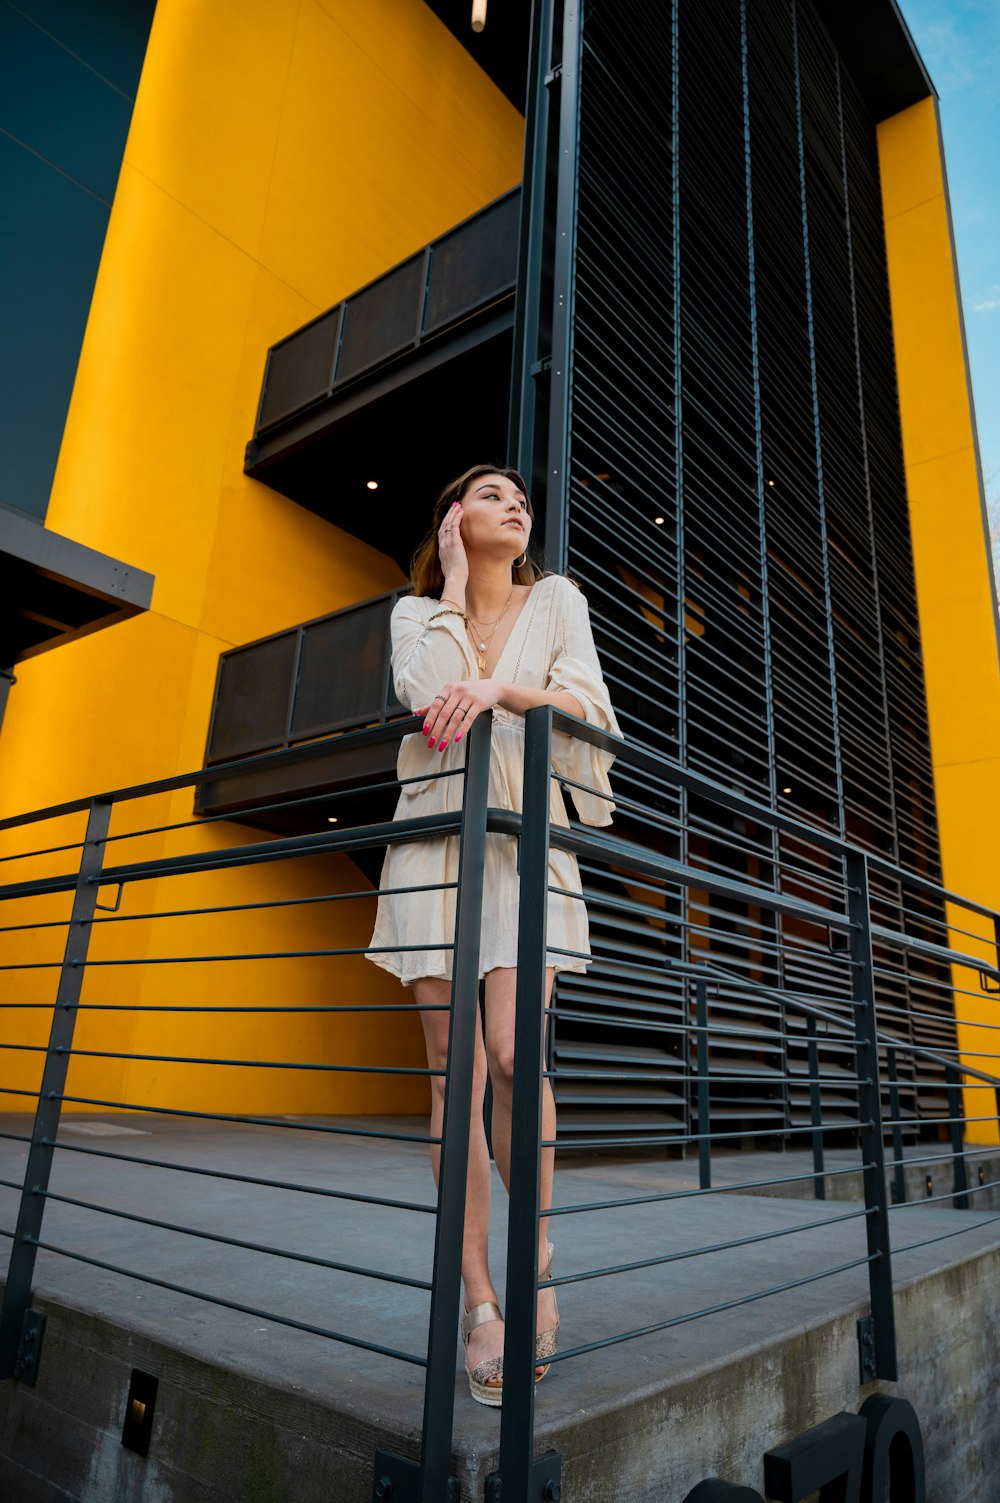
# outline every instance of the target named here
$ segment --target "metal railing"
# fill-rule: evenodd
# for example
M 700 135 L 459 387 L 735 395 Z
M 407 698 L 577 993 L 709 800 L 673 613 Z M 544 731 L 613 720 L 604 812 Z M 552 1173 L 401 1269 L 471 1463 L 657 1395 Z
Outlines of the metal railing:
M 667 1308 L 655 1320 L 558 1351 L 552 1365 L 863 1267 L 867 1272 L 871 1314 L 860 1323 L 861 1381 L 897 1378 L 890 1221 L 915 1204 L 971 1205 L 967 1163 L 978 1156 L 997 1159 L 996 1148 L 966 1146 L 965 1127 L 1000 1124 L 1000 1076 L 970 1064 L 957 1049 L 929 1050 L 900 1035 L 900 1023 L 912 1010 L 898 1002 L 899 957 L 913 956 L 931 968 L 922 980 L 925 1007 L 929 993 L 986 997 L 997 989 L 1000 916 L 817 828 L 809 827 L 640 747 L 622 744 L 551 709 L 527 715 L 523 815 L 508 826 L 521 828 L 521 889 L 506 1339 L 499 1478 L 518 1497 L 541 1500 L 554 1460 L 533 1460 L 535 1294 L 538 1284 L 538 1216 L 562 1217 L 773 1189 L 789 1181 L 808 1182 L 818 1200 L 838 1175 L 860 1178 L 858 1204 L 832 1215 L 554 1278 L 557 1288 L 781 1240 L 785 1250 L 800 1234 L 855 1222 L 856 1246 L 852 1256 L 805 1264 L 795 1274 L 685 1312 Z M 540 1207 L 538 1201 L 539 1072 L 549 848 L 572 851 L 591 874 L 615 872 L 614 889 L 590 882 L 585 889 L 593 923 L 608 914 L 634 915 L 638 904 L 622 893 L 642 881 L 657 900 L 649 916 L 661 929 L 660 985 L 690 997 L 691 1013 L 662 1025 L 692 1057 L 676 1078 L 694 1093 L 689 1131 L 667 1135 L 636 1135 L 631 1147 L 693 1147 L 699 1155 L 698 1184 L 690 1189 Z M 712 1153 L 746 1134 L 713 1130 L 712 1094 L 721 1080 L 711 1069 L 710 1043 L 727 1025 L 712 1022 L 710 1000 L 728 996 L 772 1013 L 775 1022 L 760 1039 L 805 1051 L 809 1098 L 808 1138 L 813 1168 L 713 1185 Z M 679 816 L 618 797 L 618 810 L 641 817 L 642 843 L 586 829 L 549 827 L 552 732 L 556 729 L 617 755 L 616 782 L 650 774 L 675 786 L 687 800 L 716 808 L 720 828 L 729 821 L 734 849 L 749 823 L 778 831 L 792 853 L 767 882 L 706 865 L 700 869 L 661 852 L 675 834 Z M 924 1084 L 915 1070 L 930 1064 L 932 1092 L 946 1079 L 944 1115 L 921 1117 L 922 1133 L 946 1133 L 946 1152 L 907 1153 L 903 1135 L 914 1127 L 899 1106 L 901 1088 L 915 1098 Z M 948 1193 L 907 1199 L 906 1169 L 950 1164 L 954 1181 Z M 873 921 L 875 876 L 899 884 L 898 929 Z M 825 1145 L 848 1135 L 858 1142 L 861 1162 L 831 1172 Z M 853 1100 L 853 1117 L 823 1117 L 820 1088 L 828 1082 Z M 952 1227 L 905 1242 L 900 1254 L 963 1232 Z M 966 1116 L 961 1092 L 987 1093 L 989 1105 Z M 852 1060 L 825 1079 L 820 1054 Z M 655 965 L 647 950 L 632 968 L 647 981 Z M 715 936 L 731 954 L 712 953 L 713 918 L 729 926 Z M 1000 1032 L 1000 1021 L 974 1019 L 971 1030 Z M 621 1139 L 596 1139 L 582 1147 L 620 1149 Z M 788 1124 L 754 1135 L 787 1141 Z M 980 1175 L 976 1188 L 984 1197 L 1000 1185 Z M 891 997 L 880 1026 L 877 999 L 888 989 Z M 941 1025 L 942 995 L 934 996 L 933 1022 Z M 611 1020 L 594 1009 L 587 1020 L 595 1027 Z M 751 1069 L 743 1079 L 756 1086 L 760 1075 Z M 730 1071 L 721 1083 L 731 1085 L 741 1077 Z M 953 948 L 955 929 L 968 948 Z M 624 988 L 630 967 L 618 964 Z
M 0 821 L 0 834 L 49 826 L 58 834 L 28 848 L 7 850 L 2 859 L 17 876 L 0 886 L 4 911 L 13 921 L 0 925 L 0 937 L 20 945 L 32 958 L 4 960 L 3 1015 L 50 1014 L 47 1042 L 4 1039 L 6 1055 L 41 1056 L 41 1078 L 34 1087 L 24 1078 L 0 1088 L 5 1101 L 37 1100 L 32 1132 L 1 1135 L 29 1147 L 23 1183 L 0 1182 L 20 1194 L 16 1225 L 0 1228 L 12 1244 L 0 1323 L 0 1376 L 33 1381 L 39 1343 L 39 1321 L 29 1307 L 39 1250 L 425 1369 L 425 1443 L 422 1458 L 425 1495 L 442 1495 L 449 1464 L 456 1330 L 478 976 L 491 726 L 485 723 L 471 744 L 466 768 L 436 778 L 463 778 L 461 811 L 362 826 L 350 825 L 350 788 L 337 791 L 344 817 L 337 828 L 285 838 L 224 843 L 238 827 L 217 819 L 121 819 L 127 811 L 230 775 L 231 763 Z M 406 841 L 451 838 L 459 840 L 456 914 L 454 934 L 430 935 L 420 949 L 452 951 L 456 1004 L 451 1010 L 447 1103 L 443 1136 L 208 1108 L 155 1099 L 115 1099 L 70 1088 L 69 1070 L 93 1061 L 148 1065 L 424 1078 L 440 1073 L 421 1065 L 253 1057 L 251 1049 L 235 1057 L 84 1047 L 77 1030 L 103 1013 L 160 1017 L 181 1014 L 186 1029 L 202 1016 L 225 1014 L 227 1031 L 269 1015 L 287 1017 L 413 1014 L 414 1003 L 249 1002 L 220 996 L 214 980 L 207 984 L 213 1000 L 203 1001 L 190 977 L 253 965 L 343 960 L 373 952 L 363 944 L 299 946 L 267 942 L 266 918 L 279 913 L 372 899 L 374 891 L 340 883 L 305 895 L 288 896 L 290 865 Z M 431 1214 L 437 1220 L 432 1265 L 421 1278 L 193 1227 L 50 1189 L 54 1160 L 65 1152 L 269 1189 L 361 1203 L 393 1213 Z M 45 1238 L 43 1226 L 47 1204 L 52 1202 L 247 1252 L 421 1291 L 430 1299 L 426 1352 L 422 1354 L 318 1323 L 305 1310 L 294 1315 L 182 1283 Z M 285 1132 L 441 1145 L 440 1193 L 434 1203 L 215 1169 L 59 1140 L 63 1106 L 188 1119 L 199 1123 L 264 1125 Z M 196 884 L 205 877 L 271 868 L 283 879 L 271 892 L 246 900 L 198 902 Z M 109 976 L 148 974 L 159 967 L 183 972 L 185 993 L 168 1001 L 137 1001 L 128 980 L 114 1000 L 105 1000 Z M 210 922 L 207 946 L 197 954 L 171 946 L 170 923 Z M 140 924 L 159 937 L 153 953 L 137 951 L 122 934 Z M 331 821 L 329 793 L 288 802 L 298 815 L 312 802 L 323 822 Z M 71 856 L 78 864 L 55 875 L 33 876 L 39 860 Z M 224 923 L 235 918 L 245 924 L 240 946 L 226 945 Z M 254 760 L 257 770 L 279 770 L 288 752 Z M 169 848 L 166 854 L 118 857 L 156 841 Z M 57 832 L 83 817 L 86 827 L 68 840 Z M 364 731 L 337 740 L 362 746 L 372 737 Z M 55 999 L 41 996 L 55 976 Z M 399 729 L 413 732 L 420 722 L 410 718 Z M 33 981 L 37 993 L 29 1000 L 22 989 Z M 44 916 L 23 909 L 42 904 Z M 65 935 L 62 955 L 52 947 Z
M 20 1196 L 16 1225 L 0 1228 L 13 1244 L 0 1324 L 0 1375 L 32 1380 L 39 1340 L 30 1298 L 39 1250 L 425 1369 L 420 1461 L 378 1453 L 375 1492 L 427 1502 L 456 1496 L 450 1475 L 455 1369 L 486 842 L 491 832 L 520 840 L 520 892 L 504 1382 L 499 1466 L 486 1495 L 542 1500 L 559 1480 L 558 1456 L 534 1457 L 535 1353 L 539 1219 L 642 1208 L 654 1215 L 652 1249 L 630 1260 L 558 1273 L 555 1289 L 776 1245 L 793 1271 L 745 1281 L 726 1298 L 682 1310 L 666 1282 L 642 1322 L 563 1347 L 552 1366 L 827 1279 L 864 1270 L 871 1308 L 862 1325 L 863 1379 L 896 1377 L 892 1257 L 964 1231 L 952 1223 L 895 1245 L 891 1231 L 913 1205 L 1000 1205 L 983 1170 L 996 1149 L 967 1140 L 997 1130 L 1000 1076 L 991 1069 L 992 996 L 1000 987 L 1000 916 L 724 786 L 546 707 L 527 715 L 522 814 L 488 808 L 490 722 L 481 718 L 469 740 L 463 777 L 461 812 L 352 825 L 349 789 L 338 790 L 343 816 L 337 826 L 286 838 L 234 839 L 231 822 L 172 817 L 171 796 L 232 772 L 220 766 L 0 822 L 0 838 L 50 828 L 30 849 L 5 848 L 1 937 L 11 945 L 2 1016 L 50 1017 L 48 1036 L 3 1041 L 5 1052 L 42 1061 L 37 1086 L 22 1077 L 1 1089 L 5 1101 L 37 1101 L 31 1133 L 4 1133 L 29 1149 L 23 1182 L 1 1182 Z M 114 1098 L 74 1086 L 70 1073 L 113 1061 L 125 1066 L 427 1079 L 438 1071 L 397 1060 L 256 1058 L 250 1028 L 268 1016 L 380 1017 L 414 1012 L 414 1003 L 312 1000 L 247 1001 L 241 977 L 279 965 L 348 964 L 366 952 L 360 919 L 347 926 L 352 944 L 288 943 L 295 926 L 267 933 L 268 916 L 318 913 L 375 896 L 314 858 L 349 855 L 401 841 L 458 838 L 455 933 L 429 936 L 425 949 L 453 949 L 454 966 L 442 1136 L 264 1112 L 224 1111 L 164 1092 Z M 367 1205 L 385 1214 L 435 1217 L 431 1266 L 407 1273 L 249 1239 L 62 1193 L 51 1181 L 61 1153 Z M 426 1350 L 417 1352 L 288 1310 L 272 1310 L 86 1252 L 43 1234 L 48 1200 L 246 1252 L 417 1291 L 428 1300 Z M 307 1133 L 441 1146 L 436 1201 L 200 1166 L 60 1138 L 63 1105 Z M 589 1081 L 647 1074 L 620 1046 L 627 1031 L 658 1040 L 686 1106 L 681 1129 L 541 1140 L 543 1079 Z M 694 1155 L 698 1169 L 686 1186 L 539 1205 L 541 1147 L 621 1154 Z M 545 1011 L 550 851 L 574 853 L 583 872 L 593 954 L 575 958 L 615 977 L 616 1009 L 567 975 Z M 551 821 L 554 733 L 615 756 L 616 825 L 609 831 Z M 84 1028 L 111 1014 L 174 1020 L 193 1032 L 200 1017 L 224 1014 L 231 1035 L 242 1020 L 247 1044 L 229 1057 L 183 1049 L 89 1048 Z M 667 1213 L 770 1190 L 838 1201 L 748 1234 L 711 1236 Z M 691 801 L 714 812 L 720 842 L 678 859 L 676 834 Z M 761 1112 L 752 1146 L 803 1150 L 774 1173 L 737 1167 L 749 1110 Z M 581 1065 L 540 1068 L 547 1029 L 573 1029 Z M 765 871 L 747 857 L 752 828 L 777 831 L 782 859 Z M 170 937 L 172 924 L 208 923 L 212 941 L 194 953 Z M 960 993 L 964 1052 L 941 1023 Z M 299 820 L 309 803 L 329 822 L 330 793 L 289 801 Z M 808 1233 L 833 1230 L 847 1242 L 821 1257 Z M 141 991 L 134 978 L 180 975 L 177 990 Z M 921 1016 L 945 1043 L 932 1049 L 912 1036 Z M 607 1038 L 620 1065 L 588 1065 L 581 1037 L 596 1061 Z M 644 782 L 677 790 L 676 803 L 643 797 Z M 308 892 L 289 878 L 305 863 L 314 874 Z M 65 858 L 64 870 L 37 875 L 37 864 Z M 935 1194 L 932 1175 L 950 1169 L 951 1185 Z M 923 1175 L 925 1195 L 913 1196 L 913 1174 Z M 338 739 L 363 748 L 366 731 Z M 235 980 L 235 1000 L 215 978 L 221 977 Z M 283 752 L 255 763 L 280 768 Z

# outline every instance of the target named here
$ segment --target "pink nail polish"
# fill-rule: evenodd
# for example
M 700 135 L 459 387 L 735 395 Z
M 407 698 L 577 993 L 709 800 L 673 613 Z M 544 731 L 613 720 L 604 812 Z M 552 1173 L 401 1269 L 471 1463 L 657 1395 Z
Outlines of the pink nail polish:
M 462 733 L 460 730 L 456 735 L 454 739 L 456 744 L 462 739 Z
M 429 749 L 435 747 L 435 739 L 431 738 L 427 744 Z
M 442 752 L 444 751 L 448 743 L 447 740 L 442 740 L 439 746 L 439 751 Z
M 422 729 L 422 732 L 426 737 L 429 733 L 429 729 L 430 729 L 428 725 L 424 725 Z

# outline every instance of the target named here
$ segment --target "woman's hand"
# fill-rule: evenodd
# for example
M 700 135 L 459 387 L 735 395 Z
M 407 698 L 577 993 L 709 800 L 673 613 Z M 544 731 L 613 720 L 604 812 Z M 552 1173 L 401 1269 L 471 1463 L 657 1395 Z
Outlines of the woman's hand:
M 488 678 L 445 685 L 428 708 L 418 712 L 424 715 L 423 733 L 427 739 L 427 747 L 443 752 L 450 741 L 459 742 L 480 714 L 498 704 L 505 686 L 501 681 Z
M 460 526 L 463 510 L 460 502 L 454 502 L 447 512 L 438 533 L 439 555 L 442 571 L 446 585 L 461 585 L 463 589 L 468 578 L 469 568 L 468 559 L 460 531 Z

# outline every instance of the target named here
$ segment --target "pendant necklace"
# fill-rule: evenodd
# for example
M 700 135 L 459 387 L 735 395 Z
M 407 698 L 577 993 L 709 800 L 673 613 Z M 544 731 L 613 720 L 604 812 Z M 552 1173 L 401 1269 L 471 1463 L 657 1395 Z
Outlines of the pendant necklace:
M 480 673 L 485 673 L 487 652 L 506 613 L 513 595 L 514 590 L 513 586 L 500 615 L 493 624 L 493 629 L 486 641 L 482 639 L 470 630 L 470 636 L 476 651 L 477 665 Z M 471 626 L 480 626 L 481 624 L 474 621 L 471 617 L 467 615 L 467 623 Z

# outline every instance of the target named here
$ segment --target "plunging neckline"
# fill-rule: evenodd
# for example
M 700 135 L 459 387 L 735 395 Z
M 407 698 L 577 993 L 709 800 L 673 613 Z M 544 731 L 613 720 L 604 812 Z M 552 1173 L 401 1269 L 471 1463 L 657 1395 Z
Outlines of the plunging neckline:
M 478 669 L 478 659 L 476 659 L 477 677 L 481 680 L 494 678 L 514 638 L 520 623 L 530 603 L 537 587 L 542 581 L 537 579 L 529 588 L 528 592 L 524 597 L 512 624 L 510 631 L 500 651 L 491 673 L 484 673 Z

